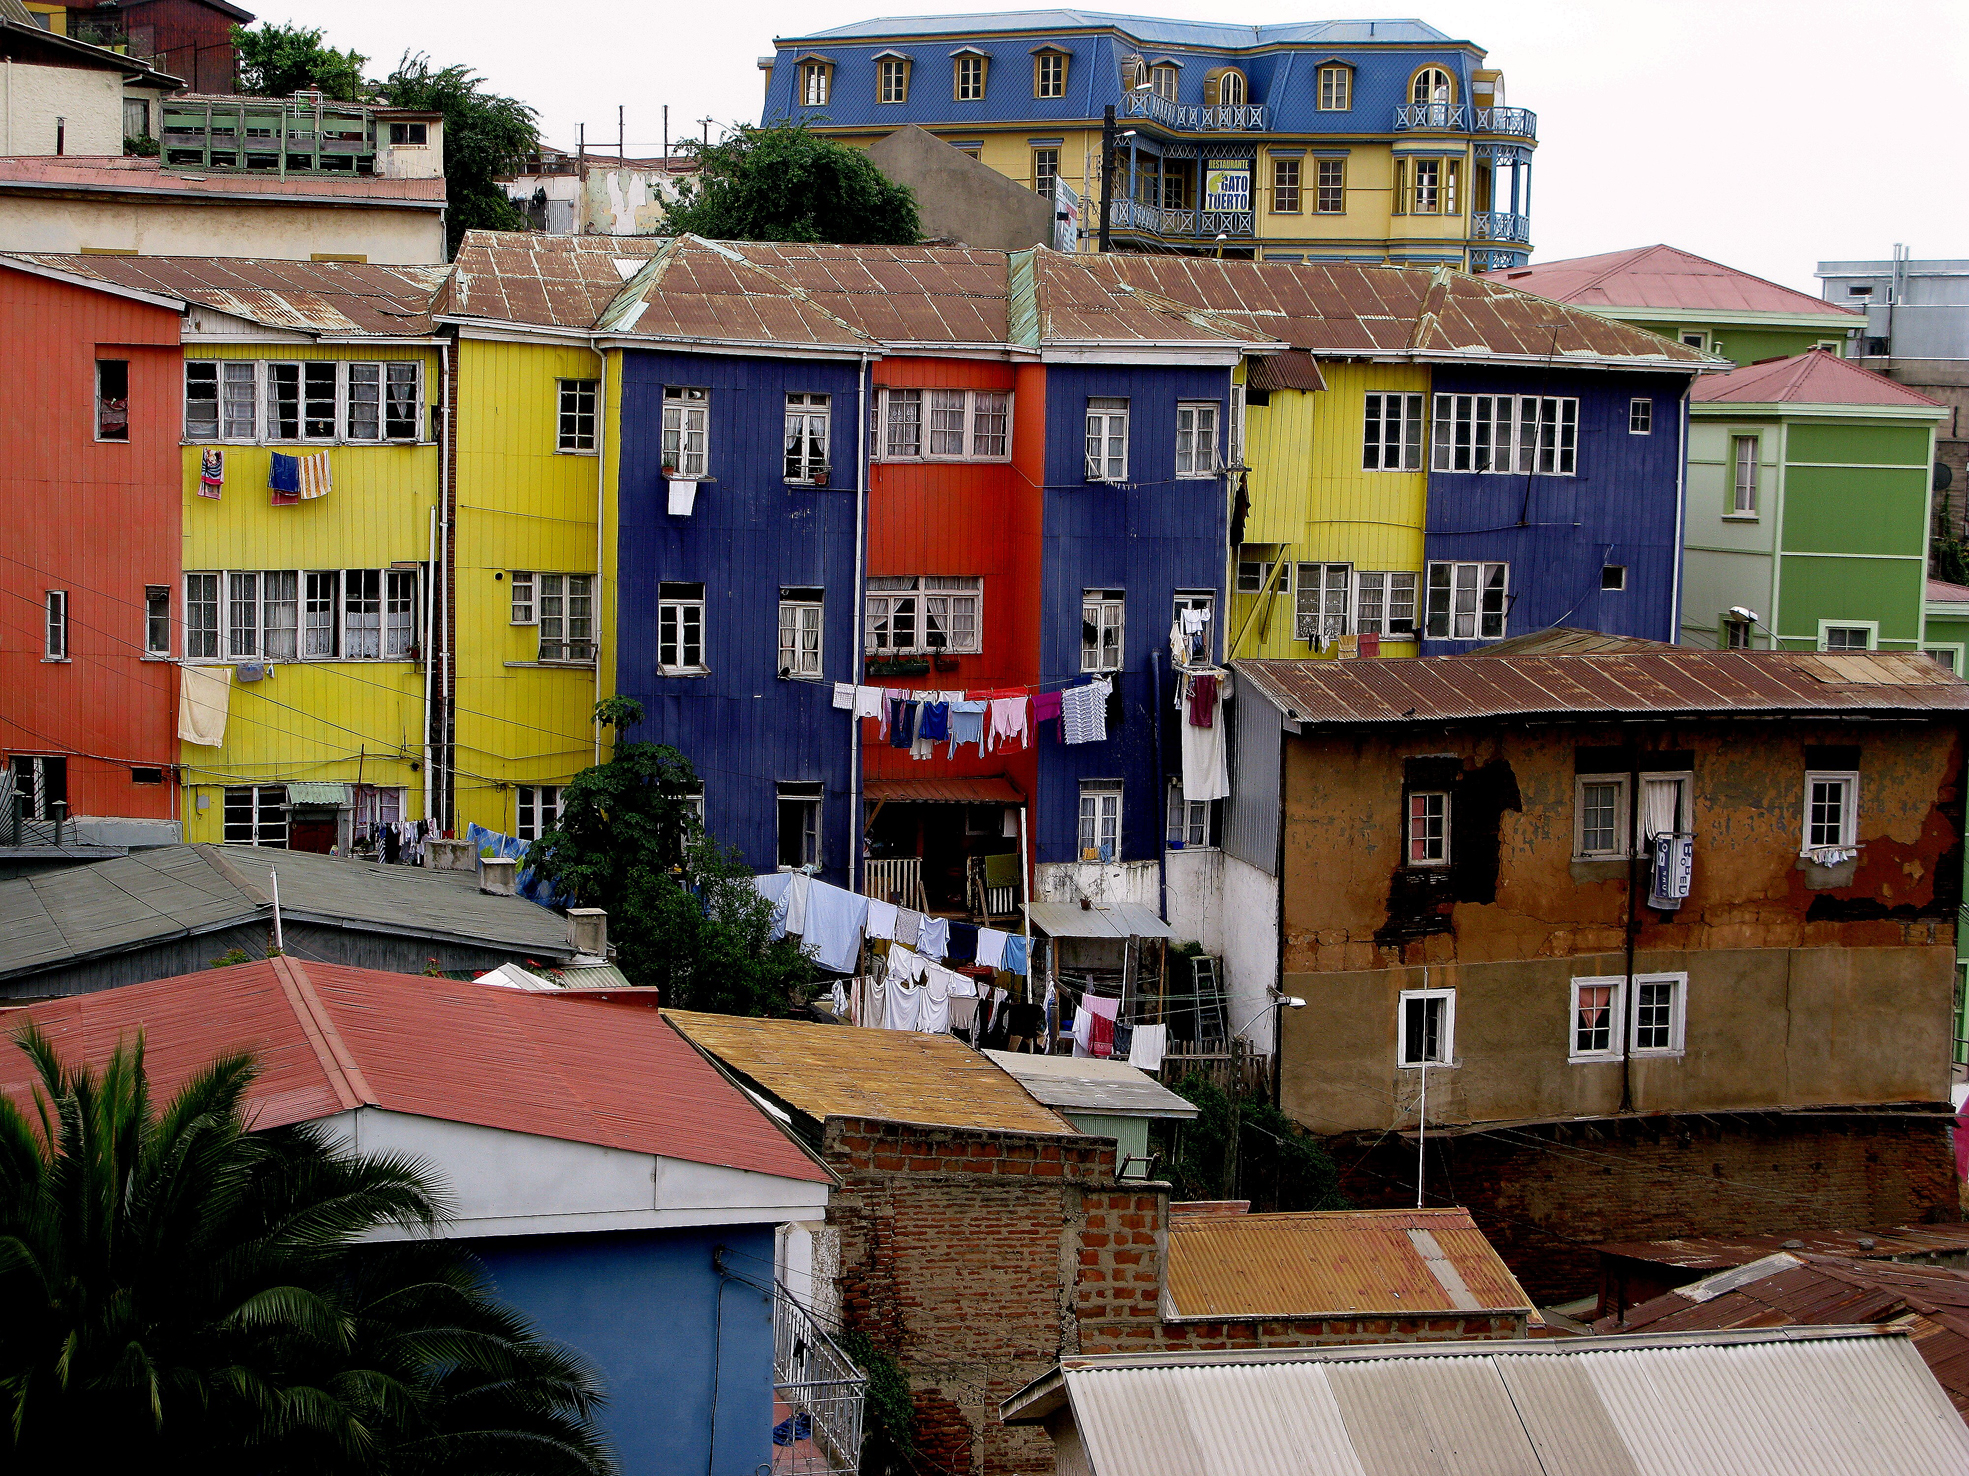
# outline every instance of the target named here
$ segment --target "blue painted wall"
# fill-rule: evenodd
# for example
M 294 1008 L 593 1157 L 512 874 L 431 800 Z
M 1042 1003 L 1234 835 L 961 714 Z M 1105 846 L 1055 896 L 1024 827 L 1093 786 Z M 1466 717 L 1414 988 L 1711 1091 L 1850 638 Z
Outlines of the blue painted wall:
M 1179 770 L 1179 754 L 1166 750 L 1163 771 L 1156 769 L 1151 652 L 1162 650 L 1163 702 L 1173 702 L 1165 653 L 1177 589 L 1217 591 L 1217 621 L 1222 622 L 1227 509 L 1223 480 L 1175 478 L 1176 409 L 1179 401 L 1213 401 L 1219 405 L 1220 427 L 1226 427 L 1230 370 L 1052 365 L 1047 370 L 1046 508 L 1042 541 L 1041 682 L 1048 689 L 1080 680 L 1081 599 L 1086 588 L 1125 589 L 1124 664 L 1118 683 L 1124 714 L 1119 730 L 1110 722 L 1106 743 L 1061 745 L 1057 721 L 1041 725 L 1038 742 L 1038 799 L 1034 860 L 1042 863 L 1077 860 L 1078 788 L 1081 778 L 1123 779 L 1122 860 L 1150 859 L 1162 854 L 1166 797 L 1162 772 Z M 1089 396 L 1127 396 L 1130 402 L 1129 484 L 1089 483 L 1085 477 L 1085 410 Z
M 1505 561 L 1511 565 L 1507 636 L 1565 625 L 1673 642 L 1677 637 L 1674 577 L 1678 540 L 1678 478 L 1686 376 L 1569 370 L 1562 368 L 1500 371 L 1437 370 L 1432 392 L 1572 396 L 1581 402 L 1576 476 L 1506 475 L 1430 472 L 1426 556 L 1428 561 Z M 1629 407 L 1636 396 L 1653 399 L 1653 431 L 1646 436 L 1629 433 Z M 1478 647 L 1483 642 L 1424 639 L 1422 655 L 1452 654 Z M 1608 564 L 1627 566 L 1626 590 L 1601 592 L 1601 570 Z
M 685 1230 L 546 1236 L 475 1241 L 468 1246 L 486 1265 L 502 1297 L 530 1318 L 542 1334 L 579 1351 L 600 1369 L 609 1390 L 603 1418 L 629 1476 L 708 1472 L 712 1476 L 749 1476 L 771 1462 L 773 1328 L 769 1298 L 753 1287 L 721 1277 L 713 1265 L 714 1250 L 729 1247 L 728 1262 L 751 1280 L 767 1281 L 773 1264 L 774 1234 L 771 1226 L 736 1226 Z
M 723 843 L 738 846 L 756 872 L 777 864 L 777 783 L 823 781 L 822 850 L 826 879 L 845 886 L 852 827 L 849 819 L 850 737 L 848 714 L 831 708 L 831 682 L 853 678 L 855 533 L 856 367 L 853 363 L 626 351 L 622 361 L 617 691 L 643 702 L 646 717 L 632 737 L 672 744 L 689 756 L 705 784 L 706 828 Z M 709 475 L 690 517 L 669 516 L 661 460 L 662 393 L 668 384 L 709 390 Z M 828 489 L 787 487 L 783 479 L 784 396 L 790 392 L 832 394 L 832 475 Z M 663 677 L 657 670 L 657 587 L 665 580 L 704 584 L 707 676 Z M 824 588 L 823 682 L 780 680 L 777 663 L 778 602 L 782 586 Z

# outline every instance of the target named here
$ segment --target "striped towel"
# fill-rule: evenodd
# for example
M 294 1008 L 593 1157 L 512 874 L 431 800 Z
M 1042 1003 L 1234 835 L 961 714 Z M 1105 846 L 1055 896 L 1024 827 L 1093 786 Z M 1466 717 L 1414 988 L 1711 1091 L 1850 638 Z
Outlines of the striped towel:
M 300 457 L 299 497 L 304 500 L 315 499 L 326 495 L 333 489 L 329 453 L 324 451 Z

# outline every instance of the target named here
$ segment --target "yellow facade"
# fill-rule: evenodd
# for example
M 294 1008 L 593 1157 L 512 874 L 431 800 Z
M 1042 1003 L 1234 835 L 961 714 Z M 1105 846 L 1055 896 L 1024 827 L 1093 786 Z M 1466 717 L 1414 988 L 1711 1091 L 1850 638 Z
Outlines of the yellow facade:
M 455 811 L 458 834 L 471 824 L 515 834 L 519 786 L 562 786 L 609 751 L 591 721 L 595 701 L 613 690 L 614 579 L 616 442 L 612 423 L 621 356 L 611 355 L 596 415 L 600 444 L 595 452 L 562 452 L 558 447 L 559 381 L 603 379 L 602 360 L 586 347 L 543 342 L 514 342 L 461 336 L 458 343 L 457 484 Z M 513 576 L 516 571 L 595 575 L 592 615 L 597 661 L 541 664 L 538 627 L 513 623 Z
M 225 840 L 226 792 L 303 783 L 358 785 L 400 792 L 399 819 L 420 819 L 425 812 L 423 623 L 433 512 L 439 505 L 439 447 L 429 440 L 430 418 L 419 406 L 419 443 L 287 442 L 183 445 L 183 581 L 174 598 L 187 665 L 238 669 L 266 662 L 261 680 L 232 682 L 223 744 L 181 743 L 182 808 L 186 841 Z M 411 573 L 418 593 L 412 620 L 417 649 L 395 659 L 347 659 L 342 647 L 332 659 L 270 659 L 265 624 L 254 643 L 242 631 L 261 617 L 234 608 L 230 574 L 292 573 L 304 607 L 308 571 L 377 571 L 384 590 L 392 570 Z M 187 344 L 185 360 L 419 362 L 424 403 L 439 379 L 439 353 L 431 346 L 378 340 L 369 344 L 331 346 L 289 342 Z M 268 479 L 272 454 L 308 455 L 328 452 L 334 485 L 328 495 L 287 506 L 271 506 Z M 193 650 L 186 600 L 194 576 L 218 573 L 217 656 Z M 217 500 L 200 495 L 201 458 L 208 448 L 224 454 L 224 486 Z M 345 817 L 337 841 L 350 839 Z
M 1250 505 L 1240 554 L 1242 561 L 1285 566 L 1258 594 L 1233 592 L 1228 630 L 1232 657 L 1302 657 L 1322 654 L 1315 643 L 1295 636 L 1300 563 L 1346 563 L 1357 570 L 1422 575 L 1427 504 L 1427 471 L 1363 471 L 1361 450 L 1367 393 L 1428 393 L 1430 370 L 1425 366 L 1321 361 L 1325 391 L 1272 390 L 1267 405 L 1247 406 L 1244 443 Z M 1417 655 L 1416 641 L 1384 638 L 1380 649 L 1385 656 Z

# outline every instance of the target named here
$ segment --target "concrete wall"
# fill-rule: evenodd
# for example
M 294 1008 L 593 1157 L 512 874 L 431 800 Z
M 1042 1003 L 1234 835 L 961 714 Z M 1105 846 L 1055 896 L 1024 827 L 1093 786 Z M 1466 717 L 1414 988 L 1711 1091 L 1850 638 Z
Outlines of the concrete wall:
M 1235 1030 L 1248 1019 L 1251 1023 L 1240 1031 L 1259 1053 L 1270 1054 L 1275 1048 L 1277 1012 L 1264 1009 L 1267 993 L 1278 979 L 1278 885 L 1275 876 L 1226 854 L 1223 865 L 1223 970 L 1230 1001 L 1228 1027 Z
M 0 194 L 0 250 L 72 254 L 87 249 L 135 252 L 140 255 L 205 255 L 307 260 L 313 254 L 359 255 L 376 264 L 434 264 L 446 260 L 442 213 L 431 209 L 269 205 L 225 200 L 56 199 Z
M 58 117 L 65 118 L 65 154 L 77 156 L 119 156 L 123 154 L 122 76 L 116 71 L 10 63 L 0 64 L 0 155 L 55 155 Z
M 1224 953 L 1226 902 L 1223 879 L 1229 858 L 1223 850 L 1214 848 L 1166 850 L 1163 862 L 1166 878 L 1167 920 L 1178 942 L 1196 941 L 1207 955 L 1220 956 Z
M 885 176 L 912 189 L 916 196 L 924 237 L 947 238 L 978 249 L 1015 250 L 1053 243 L 1053 211 L 1052 202 L 913 124 L 871 144 L 868 155 Z

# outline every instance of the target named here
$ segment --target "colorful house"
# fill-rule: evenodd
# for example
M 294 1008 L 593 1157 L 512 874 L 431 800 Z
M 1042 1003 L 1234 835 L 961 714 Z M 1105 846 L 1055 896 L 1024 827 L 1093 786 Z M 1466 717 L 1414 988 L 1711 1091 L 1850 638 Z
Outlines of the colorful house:
M 1064 181 L 1080 203 L 1083 250 L 1110 239 L 1118 250 L 1207 252 L 1244 258 L 1385 261 L 1479 267 L 1520 265 L 1530 252 L 1529 200 L 1537 115 L 1505 104 L 1503 78 L 1482 49 L 1417 20 L 1319 21 L 1260 26 L 1058 11 L 884 18 L 776 40 L 766 70 L 765 123 L 794 121 L 860 146 L 913 123 L 1043 194 Z M 1118 127 L 1108 189 L 1102 186 L 1104 113 L 1113 111 Z M 1098 223 L 1102 198 L 1109 202 L 1107 236 Z
M 1491 277 L 1518 289 L 1639 327 L 1742 366 L 1769 358 L 1786 357 L 1818 349 L 1844 354 L 1848 340 L 1865 328 L 1864 314 L 1662 244 L 1585 257 L 1491 269 Z
M 1692 395 L 1683 643 L 1718 648 L 1933 650 L 1951 669 L 1962 670 L 1962 622 L 1943 614 L 1931 639 L 1928 567 L 1935 436 L 1948 411 L 1926 397 L 1825 350 L 1801 354 L 1701 380 Z

